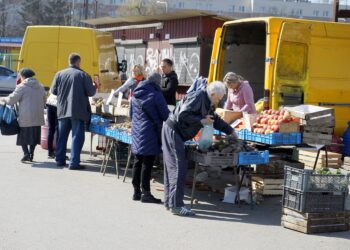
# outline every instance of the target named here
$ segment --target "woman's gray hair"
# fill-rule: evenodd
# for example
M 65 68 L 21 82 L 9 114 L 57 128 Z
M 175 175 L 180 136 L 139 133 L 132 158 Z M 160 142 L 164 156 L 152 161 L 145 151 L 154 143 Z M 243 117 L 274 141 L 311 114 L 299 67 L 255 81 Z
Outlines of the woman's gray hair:
M 152 73 L 148 78 L 148 80 L 158 85 L 160 85 L 161 81 L 161 75 L 158 73 Z
M 207 92 L 210 97 L 211 94 L 224 95 L 226 94 L 226 87 L 224 83 L 220 81 L 215 81 L 211 83 L 207 86 Z
M 223 79 L 223 83 L 224 82 L 227 84 L 233 83 L 237 83 L 245 80 L 244 79 L 242 76 L 241 76 L 233 72 L 228 72 Z

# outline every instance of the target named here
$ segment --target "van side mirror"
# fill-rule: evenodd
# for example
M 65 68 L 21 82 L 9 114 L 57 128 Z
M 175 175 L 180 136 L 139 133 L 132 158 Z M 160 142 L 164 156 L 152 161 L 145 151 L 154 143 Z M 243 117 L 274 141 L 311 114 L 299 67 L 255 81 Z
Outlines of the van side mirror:
M 126 60 L 122 60 L 121 63 L 118 63 L 118 67 L 119 71 L 120 73 L 120 71 L 124 73 L 127 71 L 127 61 Z

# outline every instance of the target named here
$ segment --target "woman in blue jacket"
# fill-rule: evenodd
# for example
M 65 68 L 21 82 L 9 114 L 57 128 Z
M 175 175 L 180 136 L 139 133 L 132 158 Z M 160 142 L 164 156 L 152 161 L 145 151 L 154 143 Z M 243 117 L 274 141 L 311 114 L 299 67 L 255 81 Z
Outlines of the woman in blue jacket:
M 161 200 L 156 198 L 151 194 L 150 187 L 151 172 L 155 158 L 161 151 L 161 131 L 163 122 L 167 120 L 169 113 L 168 107 L 160 89 L 159 85 L 161 81 L 161 76 L 157 73 L 153 73 L 147 80 L 140 82 L 138 86 L 134 91 L 130 108 L 132 123 L 132 151 L 136 158 L 133 169 L 133 177 L 132 182 L 134 190 L 133 200 L 141 200 L 141 202 L 152 203 L 161 203 Z

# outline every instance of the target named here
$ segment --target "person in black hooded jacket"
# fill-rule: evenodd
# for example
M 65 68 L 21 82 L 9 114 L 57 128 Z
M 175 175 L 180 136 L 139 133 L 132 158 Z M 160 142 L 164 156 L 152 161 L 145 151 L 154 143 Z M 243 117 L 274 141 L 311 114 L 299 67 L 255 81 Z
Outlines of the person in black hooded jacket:
M 169 59 L 163 59 L 161 63 L 161 68 L 163 73 L 160 86 L 161 90 L 166 101 L 168 105 L 171 105 L 175 106 L 176 104 L 176 92 L 178 84 L 178 77 L 174 70 L 173 69 L 173 61 Z

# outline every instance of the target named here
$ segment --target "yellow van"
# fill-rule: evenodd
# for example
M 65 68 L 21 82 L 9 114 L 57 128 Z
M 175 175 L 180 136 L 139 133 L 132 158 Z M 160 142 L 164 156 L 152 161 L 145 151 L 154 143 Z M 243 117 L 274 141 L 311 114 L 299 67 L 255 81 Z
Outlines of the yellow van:
M 307 104 L 312 104 L 334 108 L 336 116 L 336 134 L 343 133 L 350 118 L 350 71 L 349 67 L 350 49 L 350 24 L 272 17 L 244 19 L 226 22 L 223 27 L 217 29 L 210 63 L 209 82 L 222 79 L 226 72 L 233 71 L 247 79 L 250 83 L 253 89 L 256 101 L 262 100 L 260 107 L 265 109 L 270 108 L 276 109 L 280 106 Z
M 56 72 L 68 67 L 68 57 L 70 53 L 75 52 L 79 53 L 82 58 L 82 63 L 81 68 L 89 74 L 95 82 L 100 84 L 99 92 L 111 92 L 109 91 L 121 85 L 118 75 L 116 50 L 112 34 L 88 28 L 56 26 L 28 26 L 25 33 L 20 53 L 18 69 L 25 67 L 31 67 L 36 73 L 36 77 L 46 88 L 50 88 L 51 84 Z

